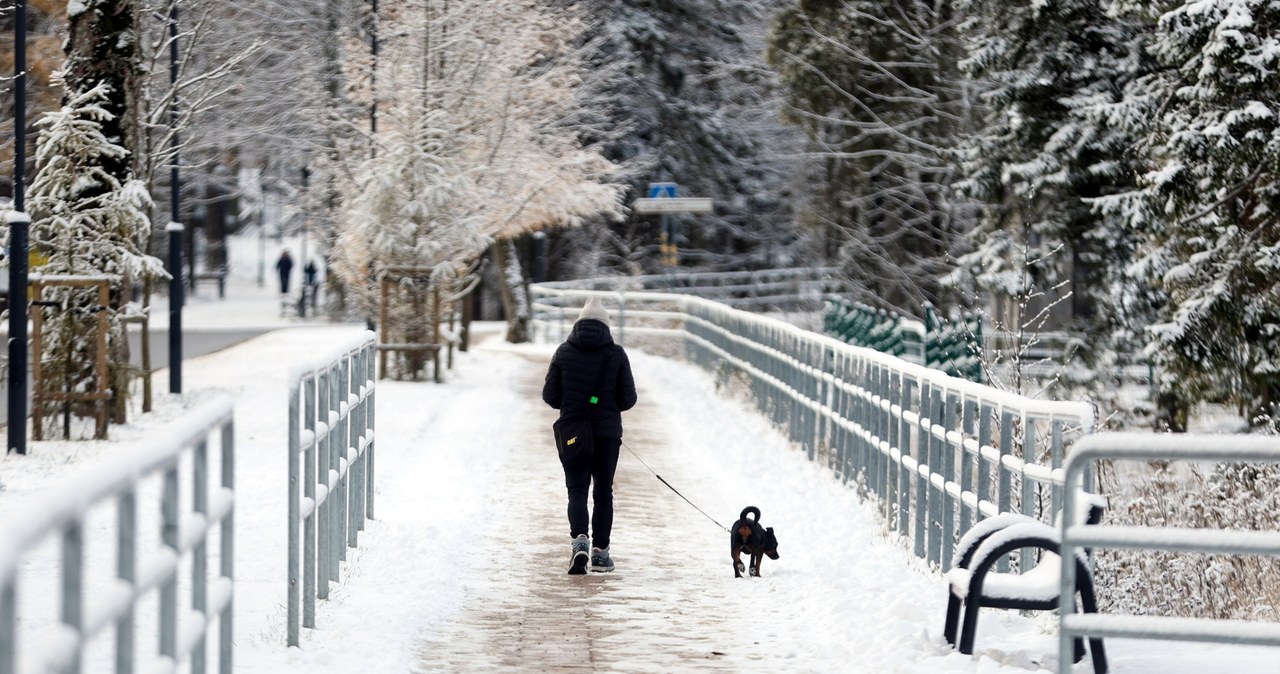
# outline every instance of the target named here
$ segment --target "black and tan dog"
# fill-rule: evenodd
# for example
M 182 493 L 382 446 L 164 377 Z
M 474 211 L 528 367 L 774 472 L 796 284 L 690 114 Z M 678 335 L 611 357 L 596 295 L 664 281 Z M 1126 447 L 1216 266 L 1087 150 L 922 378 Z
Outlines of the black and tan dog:
M 731 554 L 736 578 L 740 578 L 746 569 L 740 558 L 741 552 L 745 550 L 750 556 L 750 575 L 760 577 L 760 564 L 764 556 L 776 560 L 780 557 L 777 551 L 778 543 L 772 527 L 764 528 L 759 524 L 760 510 L 753 506 L 748 506 L 741 512 L 739 520 L 731 527 Z M 754 513 L 754 519 L 747 516 Z

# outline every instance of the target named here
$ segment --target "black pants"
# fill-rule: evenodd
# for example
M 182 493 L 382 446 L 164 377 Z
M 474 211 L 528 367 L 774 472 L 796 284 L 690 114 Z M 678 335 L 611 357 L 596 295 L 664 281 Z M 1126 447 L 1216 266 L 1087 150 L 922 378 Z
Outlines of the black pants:
M 590 534 L 593 546 L 601 549 L 609 547 L 613 518 L 613 482 L 620 451 L 621 438 L 605 438 L 595 437 L 594 450 L 589 458 L 569 465 L 563 465 L 568 495 L 568 516 L 571 537 Z M 589 488 L 593 492 L 593 510 L 589 516 L 587 498 Z M 591 530 L 587 531 L 589 518 Z

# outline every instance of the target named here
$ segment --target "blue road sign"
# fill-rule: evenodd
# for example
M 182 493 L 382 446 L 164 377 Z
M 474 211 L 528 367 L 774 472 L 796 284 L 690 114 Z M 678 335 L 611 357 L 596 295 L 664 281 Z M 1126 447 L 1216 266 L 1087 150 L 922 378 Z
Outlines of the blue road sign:
M 677 198 L 677 185 L 673 182 L 657 182 L 649 184 L 648 198 Z

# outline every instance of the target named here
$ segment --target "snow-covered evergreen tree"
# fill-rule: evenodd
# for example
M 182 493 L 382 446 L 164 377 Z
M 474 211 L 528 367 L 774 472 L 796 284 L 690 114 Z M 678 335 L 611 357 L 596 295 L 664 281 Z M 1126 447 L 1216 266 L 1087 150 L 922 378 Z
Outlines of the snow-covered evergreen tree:
M 47 261 L 33 271 L 43 275 L 110 276 L 115 297 L 136 280 L 166 276 L 161 261 L 143 252 L 150 232 L 151 199 L 143 183 L 129 176 L 122 180 L 108 170 L 108 166 L 128 165 L 129 151 L 104 133 L 103 125 L 113 117 L 103 104 L 109 100 L 109 85 L 103 83 L 83 92 L 69 92 L 66 106 L 41 118 L 36 154 L 37 172 L 28 193 L 28 208 L 32 216 L 31 249 Z M 97 296 L 83 288 L 53 288 L 45 297 L 57 306 L 37 310 L 45 311 L 49 326 L 44 337 L 42 386 L 50 390 L 83 390 L 90 389 L 96 344 L 94 333 L 95 313 L 86 308 L 96 306 Z M 107 307 L 109 352 L 125 339 L 119 306 Z M 112 359 L 109 385 L 115 396 L 127 395 L 127 363 Z
M 1135 131 L 1115 113 L 1128 85 L 1151 70 L 1143 53 L 1142 23 L 1109 15 L 1106 3 L 1093 0 L 1018 1 L 959 0 L 958 6 L 969 54 L 961 66 L 978 82 L 985 113 L 985 127 L 965 145 L 963 192 L 985 205 L 982 216 L 969 234 L 973 249 L 959 259 L 962 284 L 996 303 L 993 323 L 1023 337 L 1010 347 L 1015 357 L 1042 329 L 1069 329 L 1081 339 L 1070 341 L 1060 366 L 1075 358 L 1084 366 L 1063 368 L 1061 383 L 1100 391 L 1113 390 L 1112 382 L 1098 379 L 1099 372 L 1113 368 L 1113 336 L 1119 273 L 1134 248 L 1123 217 L 1093 201 L 1130 189 L 1136 176 Z
M 673 216 L 683 266 L 718 269 L 782 266 L 810 259 L 792 224 L 791 201 L 795 158 L 803 139 L 777 117 L 781 104 L 776 78 L 763 63 L 769 19 L 784 3 L 777 0 L 610 0 L 586 4 L 561 0 L 556 4 L 584 8 L 590 54 L 583 90 L 587 143 L 603 145 L 606 158 L 624 167 L 629 199 L 646 196 L 649 182 L 676 182 L 682 195 L 714 198 L 717 211 L 712 215 Z M 554 247 L 569 258 L 553 264 L 563 276 L 582 277 L 608 270 L 630 273 L 663 269 L 660 248 L 662 217 L 634 214 L 623 224 L 602 223 L 566 234 Z
M 1150 356 L 1156 361 L 1164 394 L 1182 407 L 1204 400 L 1231 402 L 1252 413 L 1271 413 L 1280 398 L 1280 231 L 1276 206 L 1280 191 L 1280 56 L 1280 5 L 1262 0 L 1205 0 L 1183 3 L 1126 1 L 1129 9 L 1159 18 L 1151 49 L 1166 70 L 1144 80 L 1129 94 L 1137 101 L 1158 101 L 1146 141 L 1151 163 L 1138 198 L 1118 203 L 1133 223 L 1141 223 L 1141 244 L 1131 269 L 1167 296 L 1159 323 L 1151 327 Z

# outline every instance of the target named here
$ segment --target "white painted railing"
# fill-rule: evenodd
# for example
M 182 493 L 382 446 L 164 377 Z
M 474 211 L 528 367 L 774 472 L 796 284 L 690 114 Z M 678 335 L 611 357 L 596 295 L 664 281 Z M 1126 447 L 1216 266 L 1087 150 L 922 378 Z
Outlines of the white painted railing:
M 1060 557 L 1064 560 L 1060 577 L 1061 588 L 1074 588 L 1076 568 L 1065 561 L 1074 559 L 1076 549 L 1138 549 L 1230 555 L 1266 555 L 1280 557 L 1280 532 L 1164 527 L 1085 525 L 1074 517 L 1082 480 L 1094 462 L 1101 460 L 1251 462 L 1280 463 L 1280 441 L 1279 437 L 1135 433 L 1106 433 L 1086 438 L 1076 443 L 1065 466 L 1065 500 Z M 1078 636 L 1112 637 L 1280 646 L 1280 623 L 1255 621 L 1075 613 L 1071 592 L 1061 591 L 1059 609 L 1060 626 L 1059 672 L 1071 671 L 1072 639 Z
M 125 448 L 89 473 L 51 490 L 19 512 L 6 512 L 0 527 L 0 674 L 23 672 L 81 672 L 87 643 L 102 632 L 114 627 L 114 672 L 130 673 L 145 665 L 151 671 L 176 672 L 184 662 L 192 673 L 201 674 L 207 669 L 206 643 L 210 628 L 217 622 L 219 673 L 232 672 L 234 453 L 233 407 L 230 400 L 219 399 L 180 419 L 177 430 L 136 447 Z M 55 572 L 61 595 L 41 597 L 58 606 L 58 622 L 41 628 L 43 649 L 29 642 L 31 623 L 22 618 L 27 597 L 20 601 L 22 580 L 30 565 L 23 564 L 43 541 L 57 537 L 61 561 Z M 89 556 L 90 541 L 102 526 L 89 523 L 87 518 L 108 501 L 115 501 L 115 574 L 108 580 L 88 580 L 87 568 L 101 568 L 108 563 Z M 138 602 L 158 590 L 158 650 L 150 655 L 139 654 L 136 624 Z M 158 525 L 158 532 L 140 532 L 139 503 L 154 497 L 160 518 L 141 517 Z M 179 570 L 190 568 L 190 603 L 179 600 Z M 219 570 L 211 575 L 208 566 L 210 537 L 217 533 Z M 181 472 L 188 467 L 192 494 L 185 504 L 180 497 Z M 209 470 L 209 444 L 216 435 L 220 446 L 216 473 Z M 141 487 L 148 478 L 161 480 L 157 495 Z M 39 576 L 49 575 L 49 568 L 41 568 Z M 20 634 L 18 622 L 28 622 Z
M 814 459 L 824 461 L 845 480 L 856 480 L 880 498 L 887 523 L 912 541 L 915 554 L 947 569 L 956 537 L 978 518 L 1015 510 L 1050 523 L 1061 505 L 1062 463 L 1068 441 L 1092 430 L 1095 414 L 1088 403 L 1035 400 L 957 378 L 868 349 L 851 346 L 779 321 L 697 297 L 653 292 L 611 292 L 533 285 L 532 333 L 537 341 L 564 340 L 587 297 L 600 296 L 610 308 L 616 341 L 660 350 L 677 343 L 693 361 L 722 378 L 737 377 L 749 382 L 755 404 Z
M 357 547 L 357 534 L 374 515 L 374 402 L 376 341 L 373 332 L 368 332 L 293 372 L 290 377 L 288 423 L 288 608 L 287 645 L 296 647 L 300 642 L 300 627 L 315 628 L 316 599 L 328 599 L 330 583 L 340 580 L 340 561 L 345 561 L 347 547 Z

